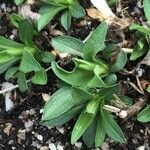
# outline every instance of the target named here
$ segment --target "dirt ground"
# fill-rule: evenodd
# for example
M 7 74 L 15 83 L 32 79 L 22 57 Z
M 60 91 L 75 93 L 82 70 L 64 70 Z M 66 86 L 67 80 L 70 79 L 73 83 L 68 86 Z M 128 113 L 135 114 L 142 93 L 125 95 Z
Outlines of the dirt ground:
M 48 71 L 48 84 L 45 86 L 40 86 L 30 85 L 29 91 L 25 93 L 20 93 L 18 89 L 12 92 L 11 96 L 15 104 L 14 108 L 8 112 L 5 111 L 5 103 L 3 95 L 0 95 L 0 150 L 50 150 L 88 150 L 81 138 L 75 145 L 71 145 L 70 140 L 71 132 L 74 124 L 74 120 L 72 120 L 68 123 L 63 126 L 55 128 L 49 128 L 45 127 L 40 124 L 40 120 L 43 110 L 44 102 L 42 98 L 42 93 L 53 94 L 57 89 L 57 85 L 58 81 L 52 71 Z M 150 150 L 150 124 L 147 123 L 143 124 L 137 121 L 135 116 L 130 119 L 126 121 L 119 120 L 121 127 L 127 138 L 128 143 L 124 144 L 119 144 L 108 138 L 106 138 L 101 148 L 93 149 L 94 150 L 101 150 L 99 149 L 108 150 Z M 49 26 L 57 25 L 54 28 L 64 33 L 78 38 L 83 40 L 89 35 L 90 31 L 98 26 L 99 22 L 93 19 L 85 18 L 78 20 L 73 20 L 72 26 L 70 30 L 66 32 L 62 27 L 58 24 L 59 20 L 55 18 Z M 12 12 L 17 12 L 17 7 L 11 1 L 7 0 L 0 0 L 0 36 L 3 36 L 17 40 L 17 32 L 15 28 L 11 25 L 9 17 Z M 135 21 L 140 22 L 142 17 L 143 12 L 141 8 L 137 5 L 139 1 L 135 0 L 132 1 L 128 0 L 127 1 L 123 1 L 122 6 L 126 8 L 126 13 L 132 17 Z M 125 82 L 128 78 L 133 82 L 135 82 L 135 78 L 129 75 L 129 76 L 118 74 L 122 90 L 125 94 L 129 96 L 135 101 L 140 95 L 133 89 L 128 87 Z M 35 41 L 40 48 L 41 46 L 43 50 L 52 49 L 49 41 L 52 36 L 48 27 L 43 30 Z M 111 42 L 118 43 L 124 40 L 119 34 L 110 29 L 108 35 L 107 42 Z M 127 40 L 128 47 L 132 47 L 136 41 L 132 32 L 127 29 L 124 30 L 125 40 Z M 142 66 L 143 72 L 144 72 L 142 78 L 146 80 L 150 80 L 150 69 L 145 66 Z M 81 0 L 81 3 L 85 9 L 91 7 L 91 3 L 87 0 Z M 126 68 L 130 69 L 135 67 L 136 62 L 128 62 Z M 0 75 L 0 84 L 5 82 L 3 76 L 4 75 Z M 86 24 L 82 25 L 80 24 L 86 20 Z M 16 84 L 15 80 L 10 81 L 14 84 Z M 65 64 L 66 67 L 69 67 L 68 64 Z M 119 16 L 121 14 L 116 14 Z M 115 11 L 115 8 L 112 9 Z

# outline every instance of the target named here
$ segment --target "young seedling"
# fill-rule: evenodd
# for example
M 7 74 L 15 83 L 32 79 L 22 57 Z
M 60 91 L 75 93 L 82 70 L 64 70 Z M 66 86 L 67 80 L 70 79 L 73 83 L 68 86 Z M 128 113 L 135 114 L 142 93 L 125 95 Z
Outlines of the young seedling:
M 150 31 L 150 27 L 149 29 L 150 21 L 150 12 L 149 8 L 150 2 L 149 0 L 143 0 L 144 12 L 148 22 L 147 23 L 148 26 L 142 26 L 138 24 L 133 24 L 130 26 L 130 30 L 136 30 L 140 32 L 141 33 L 140 38 L 137 42 L 136 46 L 134 48 L 132 54 L 131 52 L 130 60 L 135 60 L 140 57 L 144 54 L 148 52 L 149 51 L 149 47 Z
M 77 0 L 42 0 L 44 4 L 44 6 L 40 9 L 39 14 L 40 12 L 41 16 L 37 21 L 37 26 L 39 31 L 45 27 L 43 26 L 45 26 L 52 20 L 54 16 L 60 12 L 61 12 L 61 23 L 63 27 L 67 30 L 70 28 L 71 24 L 71 17 L 78 18 L 84 17 L 85 13 L 84 9 L 83 8 L 78 2 Z
M 42 85 L 47 83 L 47 75 L 45 69 L 41 66 L 40 62 L 47 60 L 48 57 L 49 59 L 49 63 L 52 58 L 51 54 L 47 52 L 42 52 L 38 49 L 33 41 L 33 27 L 30 21 L 26 20 L 21 20 L 18 25 L 19 36 L 21 42 L 19 43 L 8 39 L 4 37 L 0 36 L 0 74 L 6 72 L 5 75 L 5 79 L 8 80 L 13 77 L 13 78 L 17 78 L 17 83 L 18 81 L 19 88 L 22 92 L 28 89 L 26 77 L 27 78 L 31 77 L 31 79 L 32 83 L 36 84 L 40 84 Z
M 73 71 L 67 71 L 60 67 L 57 63 L 53 62 L 52 65 L 52 69 L 57 76 L 64 82 L 65 82 L 64 86 L 51 96 L 48 102 L 45 104 L 44 111 L 42 118 L 42 124 L 49 126 L 59 126 L 67 122 L 75 116 L 79 115 L 72 132 L 71 139 L 71 143 L 74 144 L 81 136 L 88 147 L 92 147 L 94 143 L 96 147 L 100 146 L 103 142 L 106 136 L 107 135 L 114 140 L 121 143 L 125 143 L 126 140 L 122 131 L 114 119 L 114 118 L 107 110 L 103 109 L 105 104 L 111 104 L 111 100 L 114 100 L 113 94 L 119 94 L 118 86 L 116 83 L 118 77 L 114 73 L 123 69 L 126 63 L 127 59 L 126 54 L 119 48 L 115 45 L 111 44 L 112 45 L 105 46 L 105 41 L 107 30 L 107 23 L 103 23 L 98 26 L 85 43 L 77 39 L 72 37 L 64 36 L 57 37 L 52 40 L 52 44 L 55 49 L 61 52 L 69 53 L 73 56 L 73 60 L 75 64 Z

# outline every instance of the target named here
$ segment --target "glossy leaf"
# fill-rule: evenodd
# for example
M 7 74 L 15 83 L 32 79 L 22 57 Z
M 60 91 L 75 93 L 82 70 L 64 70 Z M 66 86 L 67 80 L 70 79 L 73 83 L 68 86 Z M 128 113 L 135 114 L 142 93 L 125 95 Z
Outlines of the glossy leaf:
M 84 45 L 83 42 L 78 39 L 74 38 L 75 37 L 63 36 L 58 36 L 60 37 L 53 38 L 52 41 L 52 46 L 58 51 L 64 53 L 72 54 L 75 55 L 83 57 L 81 56 L 83 56 L 82 52 L 83 46 Z
M 149 104 L 146 108 L 139 113 L 137 118 L 138 120 L 139 121 L 144 123 L 149 122 L 150 122 L 150 106 Z

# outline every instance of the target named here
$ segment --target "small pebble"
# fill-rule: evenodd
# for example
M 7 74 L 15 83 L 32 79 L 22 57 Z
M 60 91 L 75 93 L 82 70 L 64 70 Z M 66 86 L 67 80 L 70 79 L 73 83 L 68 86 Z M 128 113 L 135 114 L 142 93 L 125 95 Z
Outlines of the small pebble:
M 30 119 L 28 121 L 24 123 L 24 125 L 26 129 L 26 131 L 31 131 L 33 127 L 33 123 L 34 124 Z
M 57 146 L 57 150 L 64 150 L 63 146 L 59 143 Z
M 64 134 L 65 132 L 65 131 L 64 127 L 57 127 L 57 129 L 60 133 Z
M 44 110 L 45 109 L 40 109 L 40 114 L 42 114 Z
M 81 148 L 82 146 L 82 142 L 76 142 L 75 145 L 77 148 Z
M 43 140 L 43 136 L 42 135 L 38 135 L 37 138 L 38 140 L 42 141 Z
M 34 109 L 30 109 L 30 113 L 29 111 L 30 115 L 34 115 L 36 113 Z
M 56 144 L 50 143 L 49 146 L 50 150 L 57 150 L 56 146 L 54 145 Z
M 9 140 L 8 143 L 10 145 L 14 143 L 14 140 Z
M 25 130 L 19 130 L 17 136 L 19 139 L 23 140 L 27 139 L 26 138 Z
M 49 147 L 45 146 L 43 146 L 39 149 L 42 150 L 49 150 Z

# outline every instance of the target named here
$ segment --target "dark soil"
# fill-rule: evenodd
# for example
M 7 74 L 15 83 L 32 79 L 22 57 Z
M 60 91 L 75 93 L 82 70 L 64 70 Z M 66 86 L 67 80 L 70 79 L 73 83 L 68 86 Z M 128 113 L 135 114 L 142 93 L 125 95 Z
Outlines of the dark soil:
M 45 86 L 40 86 L 30 85 L 30 90 L 26 93 L 21 94 L 18 90 L 13 91 L 12 98 L 15 103 L 14 107 L 10 112 L 5 112 L 5 105 L 4 98 L 1 94 L 0 99 L 0 150 L 49 150 L 50 146 L 52 150 L 58 149 L 59 150 L 88 150 L 88 149 L 81 140 L 74 145 L 71 145 L 70 140 L 71 132 L 74 124 L 74 120 L 71 121 L 63 126 L 59 128 L 48 128 L 40 125 L 40 120 L 42 113 L 43 107 L 45 102 L 42 98 L 42 93 L 53 94 L 57 89 L 58 82 L 52 71 L 48 71 L 48 84 Z M 118 144 L 108 138 L 106 138 L 105 142 L 102 148 L 104 150 L 135 150 L 139 147 L 139 150 L 150 150 L 150 124 L 142 124 L 137 121 L 136 116 L 131 119 L 125 122 L 120 121 L 120 125 L 124 132 L 127 138 L 128 143 L 124 144 Z M 17 39 L 16 29 L 11 25 L 9 17 L 12 12 L 17 12 L 17 7 L 11 1 L 5 0 L 0 0 L 0 36 Z M 83 40 L 89 35 L 90 31 L 98 26 L 99 22 L 90 18 L 86 18 L 82 20 L 73 20 L 72 27 L 67 33 L 67 34 L 78 38 Z M 129 7 L 126 10 L 127 12 L 135 21 L 140 22 L 142 14 L 143 13 L 141 9 L 137 7 L 137 0 L 131 1 L 123 1 L 123 8 Z M 40 34 L 36 41 L 39 47 L 40 47 L 44 50 L 51 49 L 49 41 L 51 36 L 47 27 Z M 132 76 L 125 76 L 120 74 L 120 80 L 124 93 L 134 99 L 135 101 L 140 95 L 133 89 L 126 86 L 125 81 L 129 78 L 135 82 L 135 78 Z M 116 42 L 114 43 L 122 42 L 123 38 L 111 29 L 109 32 L 108 42 Z M 129 47 L 133 46 L 136 40 L 131 41 L 134 36 L 131 32 L 126 29 L 124 32 L 127 42 L 128 40 Z M 148 80 L 150 79 L 150 69 L 143 66 L 143 69 L 145 72 L 142 77 L 143 79 Z M 81 4 L 82 4 L 84 8 L 89 8 L 92 4 L 87 0 L 81 0 Z M 128 69 L 134 68 L 136 62 L 132 64 L 128 63 L 127 66 Z M 88 23 L 83 26 L 77 25 L 85 19 Z M 55 29 L 65 32 L 60 25 L 57 25 Z M 0 77 L 0 84 L 5 82 L 2 74 Z M 55 18 L 51 25 L 52 25 L 59 21 Z M 15 81 L 10 81 L 15 84 Z M 98 148 L 94 150 L 101 150 Z M 117 14 L 118 16 L 121 14 Z

